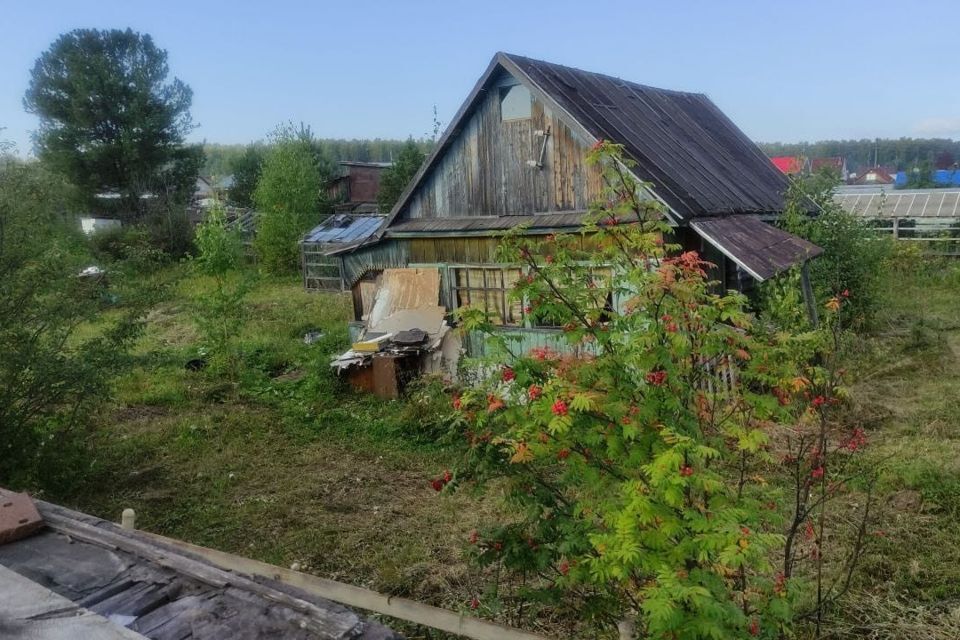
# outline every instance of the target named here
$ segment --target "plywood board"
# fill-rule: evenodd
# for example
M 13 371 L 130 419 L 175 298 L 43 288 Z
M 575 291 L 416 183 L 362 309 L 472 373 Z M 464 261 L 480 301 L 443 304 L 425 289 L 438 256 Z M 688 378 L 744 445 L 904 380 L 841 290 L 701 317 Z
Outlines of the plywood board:
M 378 326 L 384 319 L 401 310 L 436 307 L 439 301 L 440 281 L 439 269 L 434 268 L 405 268 L 401 269 L 387 269 L 383 272 L 368 321 L 368 328 L 379 332 Z

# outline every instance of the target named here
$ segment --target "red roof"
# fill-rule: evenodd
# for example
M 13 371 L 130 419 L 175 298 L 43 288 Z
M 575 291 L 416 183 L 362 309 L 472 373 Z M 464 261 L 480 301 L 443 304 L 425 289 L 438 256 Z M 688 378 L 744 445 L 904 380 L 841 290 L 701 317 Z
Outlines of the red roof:
M 771 162 L 783 173 L 789 175 L 801 173 L 804 165 L 804 159 L 800 156 L 780 156 L 770 158 Z

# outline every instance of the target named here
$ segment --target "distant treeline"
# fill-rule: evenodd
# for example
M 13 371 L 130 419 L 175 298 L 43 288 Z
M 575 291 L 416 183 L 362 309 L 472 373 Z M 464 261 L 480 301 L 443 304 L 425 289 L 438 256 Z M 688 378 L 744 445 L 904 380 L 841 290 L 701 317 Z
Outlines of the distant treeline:
M 321 146 L 325 155 L 334 162 L 344 160 L 375 162 L 391 162 L 396 160 L 406 141 L 395 139 L 378 139 L 320 139 L 316 142 Z M 224 176 L 232 173 L 231 167 L 234 160 L 242 156 L 248 145 L 236 144 L 204 144 L 205 161 L 201 174 L 211 176 Z M 420 139 L 414 141 L 425 154 L 432 149 L 433 143 L 430 139 Z M 267 148 L 270 143 L 257 143 Z
M 792 156 L 801 155 L 809 158 L 830 157 L 846 157 L 848 169 L 854 171 L 859 168 L 876 165 L 904 170 L 926 166 L 939 169 L 950 168 L 960 157 L 960 141 L 940 138 L 901 138 L 895 139 L 827 140 L 815 142 L 785 143 L 757 143 L 768 156 Z

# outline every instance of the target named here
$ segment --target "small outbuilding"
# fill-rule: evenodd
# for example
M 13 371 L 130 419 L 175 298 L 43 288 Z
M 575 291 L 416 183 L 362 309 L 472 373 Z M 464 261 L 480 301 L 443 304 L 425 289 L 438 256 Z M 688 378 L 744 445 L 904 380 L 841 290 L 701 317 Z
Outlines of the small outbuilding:
M 340 161 L 337 167 L 338 171 L 336 175 L 327 185 L 326 189 L 328 198 L 334 202 L 334 210 L 339 213 L 345 212 L 360 213 L 378 213 L 377 200 L 382 173 L 393 164 L 388 162 Z
M 384 217 L 375 213 L 334 213 L 307 233 L 301 242 L 301 253 L 304 287 L 308 290 L 342 291 L 346 289 L 346 282 L 343 269 L 342 254 L 345 250 L 354 247 L 373 236 L 384 221 Z

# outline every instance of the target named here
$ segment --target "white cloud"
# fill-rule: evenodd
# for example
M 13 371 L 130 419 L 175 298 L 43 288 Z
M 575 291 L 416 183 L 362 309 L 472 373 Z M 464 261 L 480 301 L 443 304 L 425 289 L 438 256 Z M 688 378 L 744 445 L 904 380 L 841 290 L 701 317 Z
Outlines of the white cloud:
M 960 117 L 935 117 L 925 119 L 918 122 L 914 125 L 913 130 L 914 134 L 923 136 L 942 137 L 960 138 Z

